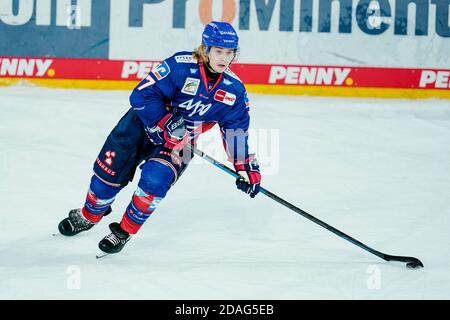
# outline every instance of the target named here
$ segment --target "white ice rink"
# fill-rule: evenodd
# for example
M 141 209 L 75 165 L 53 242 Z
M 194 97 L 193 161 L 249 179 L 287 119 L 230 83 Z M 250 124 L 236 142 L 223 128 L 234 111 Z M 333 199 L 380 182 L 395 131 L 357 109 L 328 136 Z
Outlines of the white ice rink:
M 448 100 L 391 100 L 274 96 L 250 94 L 252 102 L 252 126 L 263 174 L 263 186 L 315 216 L 374 248 L 388 254 L 414 256 L 424 261 L 425 269 L 409 270 L 401 263 L 387 262 L 357 247 L 262 195 L 253 200 L 234 188 L 234 179 L 209 163 L 195 160 L 141 230 L 118 255 L 96 259 L 98 241 L 109 232 L 108 223 L 119 221 L 139 178 L 140 170 L 131 184 L 120 193 L 113 207 L 115 211 L 92 230 L 72 238 L 54 235 L 58 223 L 70 210 L 83 204 L 95 158 L 109 132 L 128 108 L 128 91 L 58 90 L 20 87 L 0 88 L 0 299 L 450 299 L 450 104 Z M 207 132 L 199 147 L 224 160 L 218 131 Z

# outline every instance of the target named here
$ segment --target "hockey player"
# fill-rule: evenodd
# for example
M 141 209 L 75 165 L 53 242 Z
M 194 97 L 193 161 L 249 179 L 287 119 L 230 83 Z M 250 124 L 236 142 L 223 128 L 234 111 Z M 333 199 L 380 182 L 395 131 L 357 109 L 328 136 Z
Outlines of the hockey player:
M 213 21 L 205 26 L 202 36 L 202 44 L 193 52 L 178 52 L 160 63 L 136 86 L 130 97 L 131 108 L 122 118 L 109 135 L 94 164 L 94 171 L 83 208 L 71 210 L 68 217 L 62 220 L 59 225 L 60 234 L 71 236 L 90 229 L 111 211 L 111 206 L 118 192 L 132 180 L 137 166 L 141 163 L 141 176 L 137 187 L 120 223 L 110 223 L 111 233 L 103 238 L 99 243 L 99 248 L 106 253 L 115 253 L 120 252 L 132 235 L 136 234 L 186 168 L 192 155 L 186 144 L 193 145 L 200 134 L 216 124 L 220 126 L 225 149 L 236 170 L 241 177 L 235 180 L 237 188 L 247 193 L 253 198 L 259 192 L 261 177 L 257 161 L 248 151 L 249 104 L 245 87 L 238 77 L 228 69 L 238 53 L 238 35 L 229 23 Z

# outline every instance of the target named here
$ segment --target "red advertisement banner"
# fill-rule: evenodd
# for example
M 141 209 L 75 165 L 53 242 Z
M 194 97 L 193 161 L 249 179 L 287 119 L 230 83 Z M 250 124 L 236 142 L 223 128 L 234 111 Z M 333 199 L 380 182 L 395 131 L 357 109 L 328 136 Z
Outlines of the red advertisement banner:
M 266 85 L 347 87 L 372 88 L 433 89 L 450 90 L 450 70 L 395 68 L 328 66 L 287 65 L 279 64 L 248 64 L 234 63 L 231 68 L 245 84 Z M 158 61 L 145 61 L 94 59 L 48 58 L 0 57 L 0 78 L 80 79 L 85 80 L 123 80 L 136 81 L 144 78 Z

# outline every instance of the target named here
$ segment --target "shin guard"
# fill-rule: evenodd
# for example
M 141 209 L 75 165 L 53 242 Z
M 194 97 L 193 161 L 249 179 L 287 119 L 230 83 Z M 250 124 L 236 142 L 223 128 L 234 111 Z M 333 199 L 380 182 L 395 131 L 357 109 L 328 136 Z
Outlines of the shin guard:
M 123 216 L 122 220 L 120 224 L 121 228 L 130 234 L 136 234 L 148 218 L 153 212 L 158 204 L 163 198 L 152 195 L 145 192 L 140 188 L 138 187 L 133 196 L 131 201 L 126 210 Z
M 97 223 L 108 211 L 114 201 L 117 194 L 121 189 L 121 187 L 110 186 L 104 182 L 94 175 L 91 182 L 86 198 L 85 204 L 82 209 L 82 213 L 85 218 L 93 223 Z

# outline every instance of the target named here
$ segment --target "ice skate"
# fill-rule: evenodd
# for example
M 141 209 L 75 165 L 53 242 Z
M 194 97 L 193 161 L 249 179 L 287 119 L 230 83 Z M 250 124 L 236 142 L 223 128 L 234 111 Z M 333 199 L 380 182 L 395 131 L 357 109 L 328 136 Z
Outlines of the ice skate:
M 59 231 L 62 235 L 69 236 L 73 236 L 81 232 L 86 231 L 92 228 L 95 224 L 84 218 L 80 208 L 76 208 L 78 209 L 73 209 L 69 212 L 69 216 L 61 221 L 58 226 Z M 105 215 L 106 215 L 113 211 L 109 207 Z
M 125 245 L 130 239 L 131 235 L 120 227 L 120 224 L 116 222 L 109 224 L 109 226 L 111 233 L 103 238 L 99 243 L 99 249 L 108 254 L 117 253 L 121 251 Z

